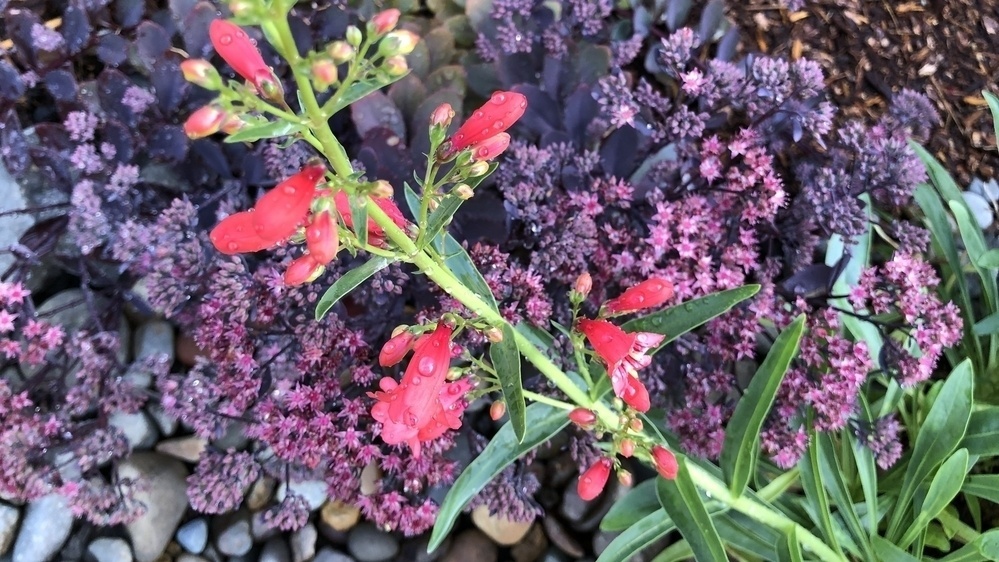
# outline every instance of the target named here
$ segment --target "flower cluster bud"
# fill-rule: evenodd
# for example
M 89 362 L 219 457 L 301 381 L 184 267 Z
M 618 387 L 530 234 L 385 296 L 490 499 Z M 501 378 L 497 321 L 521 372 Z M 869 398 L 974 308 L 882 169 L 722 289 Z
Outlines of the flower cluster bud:
M 474 196 L 474 192 L 471 187 L 467 184 L 462 183 L 457 185 L 453 188 L 453 193 L 458 197 L 463 200 L 469 200 Z
M 235 17 L 244 18 L 253 16 L 256 12 L 256 3 L 251 0 L 231 0 L 228 5 L 230 11 Z
M 601 457 L 580 476 L 577 485 L 577 492 L 580 498 L 585 501 L 591 501 L 600 495 L 605 487 L 614 463 L 608 457 Z
M 619 470 L 617 473 L 617 478 L 619 483 L 624 487 L 629 488 L 633 485 L 634 481 L 632 473 L 628 471 L 624 470 Z
M 379 53 L 387 57 L 395 55 L 407 55 L 413 51 L 420 38 L 417 34 L 407 30 L 399 30 L 389 33 L 379 44 Z
M 390 77 L 399 77 L 405 75 L 409 70 L 408 64 L 404 56 L 400 55 L 397 55 L 386 58 L 383 64 L 383 68 Z
M 494 327 L 490 327 L 484 331 L 485 337 L 492 343 L 498 343 L 503 341 L 503 332 L 498 328 Z
M 302 256 L 292 261 L 287 268 L 283 277 L 285 285 L 290 286 L 296 286 L 311 282 L 318 278 L 325 270 L 324 266 L 316 261 L 311 254 L 307 253 Z
M 618 297 L 607 301 L 603 307 L 604 311 L 610 314 L 625 314 L 642 310 L 659 307 L 673 297 L 674 291 L 672 283 L 664 278 L 653 277 L 626 290 Z
M 390 182 L 383 180 L 376 180 L 372 185 L 370 193 L 372 196 L 382 198 L 391 198 L 394 194 L 394 189 Z
M 497 400 L 492 403 L 489 410 L 490 419 L 494 421 L 499 421 L 503 417 L 506 412 L 506 403 L 502 400 Z
M 477 164 L 484 164 L 500 155 L 508 148 L 511 141 L 511 137 L 507 132 L 503 132 L 477 144 L 473 147 L 472 158 Z
M 317 262 L 324 265 L 333 260 L 339 248 L 339 234 L 336 221 L 331 211 L 325 210 L 315 215 L 305 229 L 305 238 L 307 249 Z
M 384 344 L 379 354 L 379 364 L 383 367 L 390 367 L 400 362 L 413 347 L 415 340 L 415 335 L 407 329 L 404 329 L 396 334 Z
M 247 124 L 238 115 L 227 113 L 220 127 L 220 130 L 227 135 L 231 135 L 243 128 Z
M 325 90 L 338 83 L 338 73 L 337 66 L 333 61 L 325 59 L 320 59 L 313 62 L 311 66 L 312 81 L 318 90 Z
M 437 158 L 441 161 L 448 161 L 465 149 L 471 148 L 474 161 L 486 161 L 496 157 L 506 149 L 510 141 L 509 135 L 500 136 L 523 115 L 527 107 L 527 101 L 525 95 L 515 92 L 495 92 L 487 103 L 475 111 L 472 115 L 438 151 Z
M 217 90 L 221 88 L 222 84 L 222 80 L 216 68 L 209 61 L 202 59 L 186 59 L 180 63 L 180 68 L 185 80 L 208 90 Z
M 336 41 L 331 43 L 326 52 L 331 58 L 335 64 L 343 64 L 353 59 L 355 55 L 356 51 L 351 45 L 344 41 Z
M 635 444 L 633 440 L 629 438 L 624 438 L 626 439 L 622 439 L 618 445 L 618 451 L 623 457 L 628 458 L 632 457 L 634 453 L 635 448 Z
M 401 13 L 398 9 L 393 8 L 384 10 L 374 15 L 368 24 L 369 33 L 374 33 L 380 35 L 386 34 L 394 29 L 398 23 Z
M 356 48 L 362 43 L 363 38 L 361 30 L 357 27 L 353 25 L 347 27 L 345 35 L 346 41 L 352 46 Z
M 445 129 L 449 127 L 455 114 L 455 113 L 452 107 L 449 103 L 441 103 L 432 113 L 430 119 L 430 125 L 433 127 L 438 127 Z
M 183 127 L 186 135 L 192 139 L 197 139 L 209 136 L 219 132 L 228 114 L 219 107 L 212 105 L 206 105 L 193 112 L 187 119 Z
M 489 164 L 485 161 L 476 161 L 468 168 L 467 173 L 468 177 L 479 177 L 485 175 L 489 170 Z
M 253 85 L 255 89 L 268 99 L 274 101 L 283 100 L 283 88 L 268 65 L 264 61 L 259 50 L 243 29 L 227 20 L 216 19 L 210 24 L 209 33 L 211 41 L 217 53 L 232 67 L 235 72 Z
M 597 421 L 596 413 L 588 409 L 578 407 L 569 412 L 568 416 L 571 422 L 584 429 L 592 429 Z
M 654 466 L 659 475 L 668 480 L 672 480 L 676 478 L 679 468 L 678 462 L 674 454 L 668 449 L 659 445 L 652 447 L 651 454 Z

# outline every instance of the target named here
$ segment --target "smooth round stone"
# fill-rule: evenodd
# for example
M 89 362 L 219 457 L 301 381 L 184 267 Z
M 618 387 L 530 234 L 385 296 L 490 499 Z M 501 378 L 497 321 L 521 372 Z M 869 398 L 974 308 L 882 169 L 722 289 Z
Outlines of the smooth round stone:
M 268 476 L 262 476 L 255 481 L 252 485 L 246 499 L 246 504 L 249 509 L 253 511 L 258 511 L 266 506 L 273 495 L 277 481 Z
M 253 545 L 253 538 L 251 534 L 250 522 L 248 518 L 244 516 L 237 515 L 227 522 L 227 524 L 223 523 L 215 540 L 215 545 L 221 553 L 230 556 L 241 556 L 249 552 Z
M 141 481 L 145 484 L 134 492 L 134 499 L 147 507 L 145 513 L 135 520 L 125 525 L 132 542 L 135 559 L 139 562 L 153 562 L 163 553 L 174 534 L 188 506 L 186 491 L 187 468 L 181 462 L 157 453 L 146 452 L 133 454 L 124 462 L 119 465 L 118 474 L 119 478 Z
M 360 518 L 360 510 L 355 506 L 338 501 L 329 501 L 323 505 L 320 514 L 323 523 L 333 530 L 341 532 L 350 530 L 357 524 Z
M 189 553 L 199 554 L 204 550 L 207 545 L 208 539 L 208 524 L 206 519 L 202 518 L 198 518 L 190 521 L 181 526 L 176 533 L 176 542 Z
M 363 523 L 353 528 L 348 537 L 348 551 L 360 562 L 383 562 L 391 559 L 399 552 L 399 544 L 396 538 L 390 534 L 382 532 L 371 523 Z
M 310 522 L 300 529 L 292 533 L 290 540 L 290 544 L 292 552 L 292 558 L 294 562 L 304 562 L 311 559 L 315 556 L 318 533 L 315 526 Z
M 475 508 L 472 513 L 472 522 L 494 542 L 502 546 L 510 546 L 519 542 L 529 531 L 533 522 L 526 522 L 516 521 L 503 517 L 499 514 L 491 514 L 488 506 L 482 505 Z
M 317 480 L 306 480 L 308 481 L 293 482 L 289 484 L 287 482 L 283 483 L 278 487 L 277 496 L 278 501 L 283 501 L 287 495 L 289 490 L 293 493 L 304 498 L 308 504 L 310 512 L 317 510 L 328 500 L 328 486 L 325 481 Z
M 174 328 L 171 323 L 160 320 L 154 320 L 141 325 L 134 334 L 133 352 L 136 360 L 140 360 L 155 355 L 164 354 L 172 364 L 175 357 L 175 341 Z
M 121 430 L 133 451 L 134 450 L 150 449 L 156 442 L 158 435 L 155 425 L 142 410 L 132 413 L 116 412 L 110 416 L 109 423 Z
M 983 196 L 976 193 L 968 192 L 963 192 L 962 194 L 968 207 L 980 228 L 983 229 L 987 228 L 995 221 L 995 216 L 992 208 L 988 201 Z
M 355 562 L 355 559 L 344 553 L 340 552 L 328 547 L 318 550 L 313 562 Z
M 515 562 L 533 562 L 539 558 L 548 547 L 549 541 L 540 525 L 533 525 L 528 533 L 523 540 L 511 548 L 511 556 Z
M 441 562 L 464 562 L 468 561 L 483 562 L 496 562 L 498 558 L 498 548 L 485 534 L 476 529 L 469 529 L 456 536 L 449 551 L 441 558 Z
M 89 544 L 87 551 L 98 562 L 130 562 L 133 560 L 131 549 L 125 540 L 118 538 L 109 538 L 105 537 L 96 539 Z
M 569 534 L 558 520 L 552 516 L 546 516 L 543 520 L 543 524 L 546 534 L 557 547 L 563 552 L 574 558 L 580 558 L 585 553 L 580 544 Z
M 260 553 L 259 562 L 289 562 L 291 558 L 287 544 L 277 536 L 267 541 Z
M 6 554 L 12 545 L 16 536 L 17 526 L 20 519 L 20 510 L 13 506 L 0 503 L 0 555 Z
M 196 463 L 199 459 L 201 454 L 207 447 L 207 441 L 202 437 L 195 435 L 188 436 L 162 440 L 156 446 L 156 451 L 180 460 L 191 463 Z
M 54 494 L 41 497 L 29 504 L 26 510 L 20 531 L 14 544 L 13 562 L 45 562 L 53 557 L 61 548 L 70 534 L 73 521 L 72 513 L 65 498 Z

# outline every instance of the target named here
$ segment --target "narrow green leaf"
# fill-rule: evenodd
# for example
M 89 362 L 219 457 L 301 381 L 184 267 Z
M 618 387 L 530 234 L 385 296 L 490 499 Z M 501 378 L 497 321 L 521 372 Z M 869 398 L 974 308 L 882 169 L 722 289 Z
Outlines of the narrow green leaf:
M 368 236 L 368 220 L 366 202 L 366 197 L 356 196 L 349 196 L 349 204 L 353 231 L 359 243 L 362 247 L 367 244 Z
M 644 517 L 617 536 L 611 542 L 600 555 L 597 562 L 626 562 L 645 548 L 663 537 L 676 527 L 663 509 L 660 508 L 654 512 Z
M 964 437 L 971 415 L 974 385 L 974 379 L 970 359 L 966 359 L 957 366 L 946 379 L 923 424 L 919 430 L 898 498 L 894 506 L 885 538 L 897 542 L 903 534 L 903 523 L 908 516 L 915 492 L 921 486 L 932 471 L 946 459 L 957 447 Z
M 971 455 L 983 457 L 999 456 L 999 406 L 985 406 L 975 410 L 972 414 L 964 438 L 959 446 L 968 449 Z
M 447 536 L 464 507 L 478 493 L 497 475 L 515 460 L 551 438 L 568 425 L 569 421 L 564 410 L 535 402 L 526 411 L 527 431 L 522 441 L 518 441 L 511 424 L 507 423 L 495 434 L 486 447 L 463 471 L 454 483 L 441 504 L 428 546 L 428 552 L 438 548 Z
M 845 432 L 850 442 L 857 471 L 863 491 L 867 510 L 865 519 L 868 536 L 876 535 L 879 522 L 878 481 L 876 465 L 873 453 L 870 448 L 860 441 L 853 432 Z M 859 399 L 862 419 L 869 422 L 873 420 L 870 409 L 865 396 L 861 393 Z
M 983 90 L 982 94 L 988 105 L 993 118 L 994 133 L 999 135 L 999 98 L 987 90 Z
M 615 501 L 600 523 L 600 529 L 604 531 L 621 531 L 629 527 L 648 515 L 660 509 L 660 505 L 656 492 L 656 479 L 647 479 L 638 484 L 619 500 Z
M 371 258 L 368 262 L 348 272 L 339 278 L 330 286 L 317 303 L 316 310 L 316 319 L 321 320 L 337 302 L 351 291 L 373 275 L 396 261 L 397 260 L 378 256 Z
M 962 492 L 999 504 L 999 475 L 993 474 L 975 475 L 969 476 L 962 487 Z
M 441 200 L 439 206 L 428 216 L 426 231 L 422 237 L 424 244 L 431 243 L 435 241 L 443 230 L 451 221 L 453 216 L 464 202 L 463 200 L 456 196 L 452 195 L 447 195 Z
M 871 545 L 877 557 L 876 560 L 882 561 L 901 562 L 923 562 L 919 559 L 911 555 L 891 542 L 879 536 L 875 535 L 871 537 Z
M 792 527 L 788 533 L 784 535 L 783 540 L 779 541 L 777 545 L 778 549 L 778 560 L 782 562 L 803 562 L 803 557 L 800 545 L 797 538 L 796 527 Z
M 714 514 L 712 518 L 724 543 L 728 547 L 764 560 L 774 560 L 777 554 L 776 547 L 781 538 L 779 533 L 773 529 L 736 511 L 719 512 L 721 505 L 713 510 L 709 505 L 708 512 Z
M 759 451 L 760 432 L 775 399 L 778 390 L 793 359 L 797 355 L 801 338 L 804 332 L 805 318 L 803 314 L 797 317 L 778 337 L 754 376 L 747 390 L 739 401 L 727 426 L 720 462 L 731 491 L 737 496 L 742 495 L 756 467 Z
M 258 125 L 249 125 L 230 135 L 224 139 L 224 143 L 252 142 L 263 139 L 267 139 L 288 136 L 296 133 L 301 130 L 301 126 L 297 124 L 281 120 L 279 121 L 266 122 Z
M 922 161 L 927 169 L 928 174 L 933 184 L 938 190 L 943 198 L 947 201 L 952 201 L 963 200 L 962 190 L 951 176 L 949 172 L 935 157 L 919 144 L 910 140 L 908 145 Z
M 324 114 L 331 117 L 343 109 L 349 106 L 356 101 L 368 95 L 405 77 L 408 72 L 399 76 L 389 76 L 384 73 L 379 73 L 379 80 L 373 80 L 354 82 L 346 91 L 330 99 L 322 108 Z
M 499 379 L 503 396 L 514 432 L 519 443 L 523 442 L 526 432 L 526 407 L 522 383 L 521 370 L 521 360 L 513 329 L 508 323 L 502 326 L 503 340 L 490 344 L 490 358 Z
M 685 302 L 646 316 L 633 319 L 623 324 L 622 328 L 629 332 L 649 332 L 667 335 L 660 348 L 682 335 L 726 312 L 739 303 L 755 295 L 760 289 L 760 285 L 747 285 L 739 288 L 726 290 Z
M 810 432 L 810 445 L 798 464 L 802 486 L 806 497 L 809 516 L 815 521 L 827 543 L 834 550 L 841 553 L 841 548 L 833 525 L 831 507 L 826 491 L 822 483 L 822 476 L 820 467 L 818 447 L 816 443 L 816 433 L 813 428 Z
M 915 520 L 898 543 L 899 547 L 906 548 L 925 530 L 928 524 L 940 514 L 952 501 L 961 489 L 967 473 L 969 457 L 967 449 L 959 449 L 943 463 L 931 482 Z
M 554 343 L 554 339 L 551 334 L 544 330 L 526 322 L 522 322 L 514 326 L 514 329 L 542 351 L 547 351 Z
M 984 560 L 994 561 L 999 560 L 999 530 L 993 529 L 986 532 L 980 535 L 974 540 L 963 547 L 945 557 L 938 560 L 938 562 L 978 562 Z
M 989 308 L 994 310 L 996 301 L 996 277 L 995 272 L 980 264 L 983 259 L 989 260 L 986 256 L 988 247 L 982 231 L 977 222 L 972 216 L 963 196 L 959 201 L 950 201 L 949 206 L 958 226 L 961 237 L 970 260 L 981 280 L 983 289 L 989 301 Z
M 823 484 L 838 509 L 838 513 L 842 519 L 853 541 L 861 551 L 864 559 L 873 559 L 873 553 L 870 548 L 867 535 L 854 508 L 849 489 L 843 477 L 843 471 L 836 454 L 836 447 L 828 433 L 814 434 L 817 439 L 812 445 L 818 449 L 819 470 Z
M 692 480 L 683 455 L 677 455 L 679 470 L 675 480 L 657 479 L 657 491 L 661 505 L 673 521 L 684 538 L 689 542 L 697 561 L 720 561 L 728 559 L 721 539 L 701 496 Z

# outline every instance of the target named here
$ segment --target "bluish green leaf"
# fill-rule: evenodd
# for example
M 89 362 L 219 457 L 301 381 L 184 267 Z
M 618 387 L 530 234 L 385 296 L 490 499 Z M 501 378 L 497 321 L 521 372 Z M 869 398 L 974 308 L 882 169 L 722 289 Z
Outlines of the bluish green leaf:
M 621 531 L 636 523 L 641 519 L 661 509 L 656 492 L 656 479 L 647 479 L 637 485 L 622 498 L 614 502 L 610 509 L 600 523 L 600 529 L 604 531 Z
M 713 520 L 723 541 L 726 546 L 751 555 L 763 560 L 774 560 L 777 554 L 776 547 L 781 538 L 779 532 L 739 512 L 731 510 L 714 514 L 719 508 L 712 509 L 709 505 L 709 512 L 713 514 Z
M 536 347 L 542 351 L 546 351 L 551 348 L 555 341 L 551 334 L 544 330 L 525 321 L 514 326 L 515 330 L 529 341 Z
M 333 97 L 323 105 L 322 110 L 323 114 L 331 117 L 343 109 L 349 106 L 356 101 L 372 93 L 401 79 L 406 76 L 408 72 L 398 76 L 390 76 L 385 73 L 379 73 L 379 79 L 355 82 L 344 91 Z
M 423 244 L 434 242 L 447 225 L 452 221 L 453 216 L 464 202 L 462 199 L 454 195 L 444 196 L 435 210 L 431 212 L 427 220 L 428 224 L 425 233 L 422 233 L 421 240 Z
M 999 249 L 994 248 L 988 250 L 981 254 L 977 261 L 977 265 L 982 268 L 986 268 L 995 269 L 999 268 Z
M 897 546 L 893 543 L 879 536 L 875 535 L 871 537 L 871 545 L 877 557 L 876 560 L 880 561 L 903 562 L 922 562 L 921 560 L 911 555 Z
M 316 307 L 316 319 L 321 320 L 338 301 L 363 282 L 379 271 L 398 260 L 375 256 L 364 264 L 348 272 L 336 280 L 327 290 L 320 299 Z
M 809 515 L 820 529 L 827 544 L 835 551 L 842 552 L 839 543 L 832 519 L 832 510 L 825 488 L 822 483 L 822 475 L 820 466 L 819 453 L 816 443 L 816 433 L 814 429 L 810 431 L 810 440 L 812 444 L 801 458 L 798 464 L 802 487 L 805 493 Z
M 368 223 L 367 198 L 362 196 L 355 196 L 351 195 L 348 199 L 353 228 L 352 228 L 359 245 L 363 247 L 368 243 Z
M 993 130 L 994 134 L 999 134 L 999 98 L 987 90 L 983 90 L 982 94 L 988 105 L 993 118 Z
M 778 560 L 781 562 L 803 562 L 803 557 L 797 537 L 796 527 L 792 527 L 788 533 L 784 535 L 783 540 L 779 541 L 777 547 Z
M 427 550 L 432 551 L 439 547 L 447 536 L 461 512 L 470 500 L 477 494 L 498 474 L 517 459 L 541 444 L 546 442 L 568 425 L 569 421 L 565 411 L 545 404 L 535 403 L 528 407 L 526 412 L 527 430 L 523 440 L 519 441 L 510 423 L 504 424 L 481 453 L 464 470 L 451 487 L 440 507 Z
M 976 220 L 972 215 L 963 197 L 958 201 L 950 201 L 949 206 L 958 226 L 960 234 L 969 258 L 979 276 L 991 310 L 995 310 L 997 298 L 996 276 L 994 271 L 980 264 L 984 260 L 988 263 L 987 250 L 987 244 L 983 233 Z
M 252 142 L 264 139 L 268 139 L 288 136 L 296 133 L 301 130 L 301 126 L 297 124 L 282 120 L 262 123 L 258 125 L 249 125 L 232 134 L 227 136 L 223 141 L 227 143 L 246 142 Z
M 798 353 L 800 340 L 804 332 L 805 316 L 800 314 L 778 337 L 755 374 L 747 390 L 739 401 L 726 429 L 726 433 L 720 462 L 731 491 L 737 496 L 742 495 L 752 475 L 755 471 L 759 453 L 760 432 L 775 399 L 776 394 L 793 359 Z
M 870 448 L 860 441 L 852 431 L 846 433 L 851 445 L 854 460 L 863 491 L 867 509 L 865 518 L 868 536 L 877 534 L 879 520 L 878 481 L 876 465 L 873 453 Z M 870 408 L 865 397 L 861 394 L 858 398 L 860 404 L 862 420 L 868 422 L 873 421 Z
M 600 555 L 597 562 L 626 562 L 645 548 L 663 537 L 676 527 L 664 510 L 661 508 L 644 517 L 617 536 L 611 542 Z
M 994 312 L 974 324 L 973 329 L 974 335 L 979 337 L 991 335 L 999 333 L 999 312 Z
M 521 373 L 521 359 L 513 328 L 508 324 L 504 323 L 502 328 L 503 340 L 490 344 L 490 358 L 499 379 L 503 396 L 514 432 L 519 442 L 523 442 L 526 432 L 526 408 Z
M 977 475 L 968 476 L 962 487 L 962 492 L 999 504 L 999 475 L 995 474 L 975 474 Z
M 938 560 L 938 562 L 979 562 L 985 560 L 994 561 L 999 560 L 999 530 L 993 529 L 986 532 L 980 535 L 974 540 L 963 547 L 945 557 Z
M 684 455 L 677 455 L 679 470 L 675 480 L 657 479 L 657 491 L 661 505 L 676 525 L 682 535 L 690 545 L 697 560 L 712 561 L 720 561 L 727 560 L 724 545 L 700 494 L 691 478 Z
M 904 532 L 903 525 L 909 513 L 915 492 L 921 486 L 936 467 L 949 457 L 963 439 L 970 420 L 974 386 L 974 378 L 970 360 L 966 359 L 954 369 L 945 381 L 924 422 L 916 438 L 899 495 L 891 515 L 886 538 L 897 542 Z
M 651 332 L 667 336 L 660 348 L 682 335 L 726 312 L 739 303 L 755 295 L 760 289 L 760 285 L 749 285 L 723 291 L 688 301 L 649 315 L 631 320 L 623 324 L 622 328 L 629 332 Z
M 959 449 L 943 463 L 931 482 L 915 520 L 897 544 L 902 548 L 907 547 L 925 530 L 926 526 L 942 512 L 952 501 L 961 489 L 967 473 L 969 457 L 967 449 Z
M 964 438 L 959 446 L 969 449 L 969 455 L 985 457 L 999 456 L 999 406 L 986 406 L 977 408 L 972 414 Z

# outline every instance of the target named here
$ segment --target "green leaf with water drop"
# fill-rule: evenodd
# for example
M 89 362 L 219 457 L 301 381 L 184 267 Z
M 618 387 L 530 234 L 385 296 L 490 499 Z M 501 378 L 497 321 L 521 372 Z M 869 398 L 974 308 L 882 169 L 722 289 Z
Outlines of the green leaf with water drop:
M 649 315 L 631 320 L 623 324 L 622 328 L 629 332 L 648 332 L 665 335 L 667 337 L 656 351 L 680 336 L 700 326 L 714 318 L 728 311 L 741 302 L 755 295 L 760 289 L 760 285 L 748 285 L 723 291 L 688 301 Z

